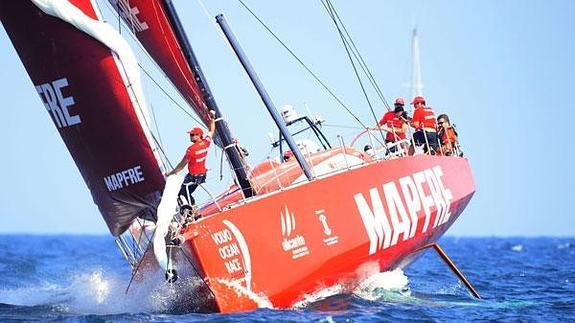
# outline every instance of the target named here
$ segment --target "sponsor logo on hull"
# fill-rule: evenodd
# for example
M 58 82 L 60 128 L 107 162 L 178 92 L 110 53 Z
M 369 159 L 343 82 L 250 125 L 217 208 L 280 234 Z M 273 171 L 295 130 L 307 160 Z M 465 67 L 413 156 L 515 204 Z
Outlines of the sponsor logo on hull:
M 332 229 L 329 226 L 325 212 L 326 211 L 322 209 L 320 210 L 316 210 L 315 213 L 318 217 L 318 219 L 323 228 L 323 232 L 325 236 L 323 240 L 324 243 L 329 246 L 329 245 L 333 245 L 338 243 L 339 241 L 339 237 L 335 235 L 332 235 L 333 233 Z
M 369 256 L 380 250 L 384 250 L 397 244 L 400 238 L 405 241 L 414 237 L 418 228 L 419 214 L 423 213 L 423 224 L 419 233 L 426 233 L 430 226 L 435 228 L 448 222 L 451 215 L 450 207 L 453 197 L 452 193 L 444 184 L 442 180 L 443 172 L 439 165 L 390 182 L 385 183 L 380 187 L 370 188 L 368 197 L 361 192 L 354 195 L 355 202 L 370 241 Z M 431 224 L 432 206 L 436 209 L 434 220 Z
M 292 255 L 292 259 L 297 259 L 305 256 L 309 254 L 309 250 L 306 244 L 305 238 L 299 234 L 295 234 L 296 225 L 295 216 L 294 214 L 290 212 L 286 205 L 284 211 L 282 211 L 280 215 L 282 236 L 283 238 L 281 245 L 282 245 L 282 249 L 286 252 L 291 251 Z
M 226 227 L 226 228 L 211 234 L 212 239 L 218 248 L 218 253 L 223 262 L 227 272 L 234 277 L 234 281 L 245 281 L 245 283 L 247 290 L 251 290 L 251 282 L 252 278 L 251 273 L 251 258 L 247 242 L 239 229 L 229 220 L 223 220 L 222 222 Z

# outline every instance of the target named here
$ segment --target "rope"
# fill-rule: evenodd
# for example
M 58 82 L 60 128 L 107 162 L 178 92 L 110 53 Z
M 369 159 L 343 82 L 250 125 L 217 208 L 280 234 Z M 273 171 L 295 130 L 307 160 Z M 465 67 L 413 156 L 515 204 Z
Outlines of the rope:
M 177 106 L 178 107 L 189 117 L 198 123 L 202 126 L 205 127 L 201 121 L 191 114 L 181 105 L 171 96 L 170 96 L 162 86 L 158 84 L 156 80 L 140 65 L 139 65 L 142 70 L 149 79 L 153 81 L 156 86 Z
M 139 67 L 144 73 L 163 93 L 168 98 L 183 112 L 194 121 L 201 126 L 203 126 L 203 122 L 191 114 L 171 96 L 145 68 L 138 62 Z M 163 159 L 165 159 L 170 168 L 173 168 L 171 161 L 167 156 L 163 148 L 163 144 L 160 136 L 160 141 L 153 132 L 150 132 L 152 138 L 156 146 L 161 153 L 162 154 L 160 162 L 165 169 L 168 169 Z M 162 70 L 159 66 L 146 50 L 133 33 L 125 33 L 136 43 L 149 60 L 153 64 L 160 70 Z M 110 2 L 106 1 L 106 8 L 113 14 L 117 14 L 118 20 L 119 31 L 121 34 L 121 20 L 120 13 L 121 11 L 119 2 L 117 3 L 118 7 L 118 11 L 115 11 Z M 160 135 L 159 127 L 157 126 L 157 122 L 154 111 L 152 111 L 154 117 L 154 121 L 156 125 L 156 130 Z M 138 108 L 144 116 L 142 108 L 138 103 Z M 150 130 L 151 128 L 146 119 L 146 125 Z M 183 100 L 184 99 L 182 94 L 178 91 L 177 92 Z M 165 75 L 164 77 L 169 80 Z
M 350 129 L 357 130 L 364 129 L 364 130 L 367 128 L 357 127 L 352 126 L 340 125 L 324 123 L 323 126 L 326 127 L 339 128 L 346 129 Z
M 339 34 L 353 69 L 369 107 L 372 115 L 377 126 L 379 127 L 379 123 L 376 115 L 368 95 L 366 91 L 358 71 L 355 63 L 351 55 L 348 42 L 341 30 L 340 25 L 337 20 L 335 16 L 335 9 L 329 0 L 325 0 L 326 2 L 325 4 L 323 0 L 321 0 L 324 7 L 328 13 L 335 25 Z M 385 140 L 383 137 L 383 133 L 381 133 L 382 138 Z
M 163 144 L 160 130 L 159 129 L 159 128 L 156 116 L 154 106 L 153 104 L 150 104 L 151 110 L 152 110 L 152 114 L 154 122 L 154 125 L 158 134 L 158 139 L 160 146 L 160 147 L 164 145 Z
M 323 88 L 328 93 L 338 102 L 340 106 L 344 108 L 363 128 L 368 128 L 362 122 L 351 110 L 321 79 L 289 48 L 259 17 L 241 0 L 237 1 L 260 23 L 287 52 L 309 73 Z
M 146 250 L 136 266 L 133 272 L 132 273 L 131 278 L 125 291 L 125 294 L 127 294 L 136 275 L 141 265 L 144 261 L 144 255 L 149 251 L 153 244 L 151 243 L 150 242 L 151 239 L 149 239 L 148 244 Z M 157 227 L 154 227 L 154 230 L 152 234 L 152 240 L 156 232 Z
M 332 10 L 344 31 L 353 49 L 354 56 L 360 64 L 360 66 L 368 78 L 373 87 L 382 101 L 387 110 L 390 111 L 391 109 L 382 91 L 362 56 L 356 46 L 354 41 L 334 7 L 330 0 L 326 0 L 330 3 Z
M 220 170 L 219 168 L 220 172 L 219 173 L 220 177 L 220 181 L 224 180 L 223 179 L 223 162 L 224 158 L 225 148 L 222 148 L 222 151 L 220 159 Z
M 155 78 L 151 76 L 149 72 L 140 64 L 137 64 L 140 68 L 146 75 L 149 79 L 153 81 L 156 86 L 178 107 L 189 117 L 202 126 L 206 126 L 191 114 L 181 105 L 157 82 Z M 157 63 L 146 50 L 141 43 L 133 33 L 126 33 L 137 45 L 145 55 L 152 64 L 159 70 L 163 72 L 161 68 Z M 104 1 L 106 4 L 106 8 L 113 14 L 117 14 L 120 21 L 120 16 L 108 1 Z M 178 91 L 176 91 L 182 99 L 185 99 L 182 94 Z M 165 78 L 169 80 L 166 76 Z

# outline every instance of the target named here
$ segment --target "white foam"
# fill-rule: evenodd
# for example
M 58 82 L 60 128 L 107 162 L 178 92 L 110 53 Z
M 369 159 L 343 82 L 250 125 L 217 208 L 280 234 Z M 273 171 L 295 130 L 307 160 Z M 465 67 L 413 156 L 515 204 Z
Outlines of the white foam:
M 343 293 L 345 289 L 344 285 L 338 284 L 328 287 L 319 288 L 318 290 L 314 292 L 309 294 L 305 294 L 302 299 L 294 304 L 293 308 L 305 308 L 310 304 L 315 302 L 326 298 L 331 296 Z
M 357 287 L 351 291 L 354 295 L 367 300 L 374 300 L 382 298 L 382 291 L 398 291 L 405 293 L 408 288 L 409 281 L 408 278 L 401 269 L 385 272 L 379 272 L 379 265 L 375 262 L 370 262 L 363 265 L 358 268 L 356 272 L 359 278 Z M 335 295 L 349 292 L 349 284 L 342 283 L 327 287 L 322 287 L 312 293 L 306 294 L 294 306 L 294 308 L 304 308 L 310 304 L 329 297 Z
M 522 252 L 524 247 L 522 246 L 524 245 L 519 244 L 517 245 L 515 245 L 511 247 L 511 250 L 514 251 L 518 252 Z
M 569 248 L 574 246 L 570 243 L 562 243 L 564 244 L 560 244 L 556 247 L 559 249 L 564 249 Z
M 222 284 L 234 290 L 237 294 L 241 296 L 245 296 L 256 303 L 259 308 L 267 308 L 272 309 L 274 308 L 271 302 L 264 293 L 256 293 L 242 285 L 242 280 L 231 281 L 223 279 L 217 279 L 217 282 Z
M 183 297 L 189 297 L 190 293 L 203 288 L 205 283 L 199 277 L 188 277 L 179 279 L 175 284 L 165 283 L 163 272 L 151 273 L 146 273 L 146 279 L 141 281 L 134 281 L 126 294 L 128 280 L 124 274 L 110 273 L 100 269 L 86 269 L 86 273 L 74 274 L 66 277 L 65 281 L 60 283 L 48 282 L 33 282 L 28 286 L 13 288 L 0 288 L 0 303 L 22 306 L 51 306 L 65 313 L 74 313 L 104 315 L 126 313 L 154 313 L 172 310 L 174 304 L 179 304 Z M 257 305 L 270 308 L 265 303 L 260 301 Z M 201 306 L 202 299 L 197 304 Z
M 106 314 L 113 314 L 131 312 L 145 312 L 157 310 L 152 302 L 147 302 L 145 298 L 128 296 L 124 293 L 127 283 L 125 279 L 108 274 L 101 269 L 96 269 L 86 273 L 71 275 L 65 283 L 44 282 L 35 285 L 11 289 L 0 289 L 0 303 L 27 306 L 49 305 L 56 306 L 63 311 L 73 313 Z
M 357 296 L 367 300 L 376 300 L 381 298 L 382 292 L 389 291 L 395 291 L 404 292 L 408 290 L 409 279 L 400 268 L 395 270 L 381 273 L 375 273 L 363 279 L 353 293 Z

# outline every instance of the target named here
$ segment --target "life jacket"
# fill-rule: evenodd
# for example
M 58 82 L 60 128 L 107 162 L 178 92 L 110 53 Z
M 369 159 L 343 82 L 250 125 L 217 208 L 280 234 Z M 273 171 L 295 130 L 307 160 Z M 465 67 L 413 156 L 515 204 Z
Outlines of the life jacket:
M 191 175 L 197 175 L 206 173 L 207 169 L 206 170 L 205 164 L 207 157 L 212 138 L 208 137 L 197 142 L 196 142 L 189 146 L 186 152 L 185 158 L 188 162 L 188 170 Z
M 435 115 L 431 107 L 420 107 L 415 109 L 413 117 L 413 122 L 420 122 L 418 129 L 423 129 L 429 132 L 436 132 L 436 128 L 437 124 Z
M 447 155 L 451 155 L 452 154 L 457 142 L 457 133 L 453 127 L 449 127 L 446 129 L 441 128 L 438 134 L 440 137 L 443 152 Z
M 390 111 L 385 113 L 383 117 L 379 122 L 379 126 L 386 126 L 389 128 L 397 128 L 401 129 L 405 122 L 396 115 L 394 111 Z M 406 139 L 406 135 L 405 132 L 397 131 L 394 132 L 393 130 L 387 132 L 386 136 L 386 140 L 392 142 L 396 141 L 397 138 L 399 138 L 398 140 Z

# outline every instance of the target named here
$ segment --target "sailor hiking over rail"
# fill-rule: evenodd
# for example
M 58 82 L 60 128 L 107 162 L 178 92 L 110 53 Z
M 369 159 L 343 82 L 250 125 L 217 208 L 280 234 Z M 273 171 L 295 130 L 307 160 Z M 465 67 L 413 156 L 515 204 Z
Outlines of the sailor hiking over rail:
M 192 195 L 199 185 L 205 182 L 207 170 L 205 166 L 206 160 L 215 130 L 215 113 L 210 110 L 210 121 L 209 130 L 205 137 L 202 128 L 195 127 L 187 132 L 190 136 L 191 145 L 187 148 L 186 153 L 182 159 L 173 170 L 165 174 L 166 177 L 180 172 L 187 165 L 188 169 L 188 173 L 185 178 L 178 194 L 178 204 L 182 215 L 188 211 L 197 212 L 197 208 L 195 204 L 195 200 Z

